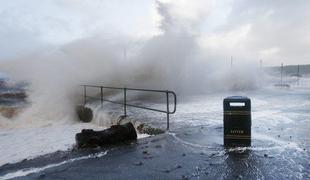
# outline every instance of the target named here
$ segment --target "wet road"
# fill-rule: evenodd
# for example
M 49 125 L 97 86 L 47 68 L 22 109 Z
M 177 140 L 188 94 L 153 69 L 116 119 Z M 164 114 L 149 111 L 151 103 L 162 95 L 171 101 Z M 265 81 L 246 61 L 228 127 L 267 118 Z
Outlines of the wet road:
M 252 146 L 248 148 L 223 148 L 223 137 L 222 100 L 227 94 L 193 97 L 181 100 L 178 107 L 178 113 L 171 118 L 171 132 L 163 135 L 141 139 L 131 144 L 113 148 L 67 152 L 59 152 L 15 164 L 9 164 L 1 167 L 0 178 L 13 177 L 23 179 L 41 178 L 46 179 L 165 179 L 294 179 L 310 179 L 310 155 L 309 151 L 310 145 L 310 95 L 309 90 L 298 90 L 272 91 L 268 90 L 259 92 L 243 92 L 239 94 L 246 95 L 252 99 Z M 148 113 L 146 118 L 146 114 L 137 110 L 129 110 L 130 114 L 138 113 L 138 119 L 144 119 L 153 125 L 165 127 L 165 120 L 157 114 Z
M 305 179 L 309 178 L 309 155 L 307 151 L 300 151 L 293 148 L 281 149 L 276 147 L 264 148 L 254 146 L 253 148 L 246 148 L 226 149 L 222 146 L 217 144 L 218 139 L 200 138 L 206 136 L 207 127 L 194 127 L 179 135 L 171 134 L 165 134 L 153 137 L 142 139 L 129 145 L 124 145 L 120 147 L 111 148 L 106 152 L 107 149 L 88 150 L 71 152 L 59 152 L 32 160 L 26 161 L 16 164 L 3 166 L 0 175 L 1 178 L 12 177 L 19 179 L 31 179 L 35 178 L 50 179 L 154 179 L 197 179 L 195 178 L 209 179 Z M 16 177 L 24 172 L 26 176 Z M 221 128 L 217 128 L 219 134 L 222 132 Z

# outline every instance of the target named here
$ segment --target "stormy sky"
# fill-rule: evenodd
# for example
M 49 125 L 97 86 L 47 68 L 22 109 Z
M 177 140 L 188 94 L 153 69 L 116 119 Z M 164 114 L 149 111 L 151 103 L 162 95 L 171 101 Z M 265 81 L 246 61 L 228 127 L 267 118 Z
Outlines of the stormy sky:
M 213 0 L 162 0 L 158 1 L 150 0 L 115 0 L 111 1 L 105 0 L 95 0 L 89 1 L 73 0 L 0 0 L 0 61 L 7 60 L 41 50 L 46 47 L 63 45 L 81 39 L 103 34 L 110 37 L 127 36 L 137 39 L 147 39 L 162 33 L 161 16 L 158 7 L 159 2 L 169 4 L 169 13 L 171 17 L 171 24 L 197 35 L 197 40 L 207 56 L 217 59 L 229 59 L 232 55 L 236 60 L 255 61 L 262 59 L 265 65 L 277 65 L 282 62 L 286 64 L 310 64 L 310 0 L 304 0 L 223 0 L 219 1 Z

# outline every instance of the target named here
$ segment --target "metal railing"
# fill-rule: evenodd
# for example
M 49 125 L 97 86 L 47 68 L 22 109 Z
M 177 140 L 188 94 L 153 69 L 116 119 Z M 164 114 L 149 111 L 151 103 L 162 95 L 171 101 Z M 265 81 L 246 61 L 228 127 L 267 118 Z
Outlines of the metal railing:
M 87 102 L 87 99 L 100 99 L 101 105 L 102 107 L 104 101 L 116 104 L 123 105 L 124 111 L 124 115 L 126 118 L 127 114 L 127 106 L 132 107 L 148 110 L 164 113 L 166 114 L 167 118 L 167 130 L 169 130 L 169 116 L 170 114 L 174 114 L 176 111 L 177 101 L 177 97 L 175 93 L 175 92 L 167 90 L 166 91 L 162 90 L 144 89 L 133 88 L 129 88 L 123 87 L 125 88 L 117 87 L 100 86 L 92 85 L 81 85 L 84 89 L 84 106 Z M 166 110 L 163 110 L 146 107 L 127 103 L 127 92 L 129 91 L 136 91 L 149 92 L 164 93 L 166 96 Z M 123 102 L 119 102 L 106 99 L 103 98 L 103 89 L 123 90 Z M 87 96 L 87 88 L 96 88 L 100 89 L 100 98 L 96 97 Z M 173 111 L 170 111 L 170 100 L 169 102 L 170 93 L 173 97 L 173 105 L 174 103 Z

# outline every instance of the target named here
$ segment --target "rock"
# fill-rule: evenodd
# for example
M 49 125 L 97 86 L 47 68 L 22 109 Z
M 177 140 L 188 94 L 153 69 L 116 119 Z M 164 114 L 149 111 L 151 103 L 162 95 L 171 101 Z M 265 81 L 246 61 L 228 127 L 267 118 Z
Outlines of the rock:
M 142 146 L 141 149 L 146 149 L 150 146 Z
M 188 180 L 189 178 L 187 176 L 183 175 L 182 176 L 182 180 Z
M 168 173 L 170 173 L 170 170 L 166 169 L 167 170 L 163 170 L 163 172 Z
M 164 133 L 165 131 L 162 130 L 157 128 L 154 128 L 143 123 L 141 124 L 137 127 L 138 132 L 142 134 L 156 135 Z
M 91 129 L 84 129 L 80 132 L 82 133 L 77 133 L 75 137 L 76 141 L 76 144 L 78 148 L 85 148 L 102 147 L 110 145 L 117 144 L 124 142 L 132 141 L 137 139 L 137 135 L 134 127 L 131 122 L 126 124 L 122 125 L 117 125 L 111 126 L 111 128 L 101 131 L 95 131 Z
M 212 157 L 213 157 L 217 155 L 216 153 L 213 153 L 209 156 Z
M 77 114 L 79 119 L 84 122 L 90 122 L 93 118 L 93 113 L 91 109 L 87 107 L 83 106 L 77 106 L 76 109 Z
M 264 154 L 264 157 L 268 157 L 268 155 L 266 154 Z
M 138 166 L 142 166 L 143 164 L 140 160 L 139 162 L 135 162 L 134 165 Z
M 147 144 L 146 146 L 142 146 L 141 149 L 147 149 L 148 148 Z
M 42 174 L 40 174 L 39 177 L 41 179 L 45 178 L 46 176 L 44 173 Z
M 156 145 L 155 148 L 162 148 L 162 146 L 160 145 Z
M 152 155 L 148 154 L 142 158 L 145 159 L 152 159 L 154 157 Z

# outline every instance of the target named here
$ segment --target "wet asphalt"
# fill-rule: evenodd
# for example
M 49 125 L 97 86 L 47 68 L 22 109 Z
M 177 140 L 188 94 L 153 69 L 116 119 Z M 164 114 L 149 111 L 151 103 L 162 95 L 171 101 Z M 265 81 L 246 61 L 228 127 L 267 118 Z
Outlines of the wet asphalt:
M 241 147 L 229 148 L 223 146 L 223 134 L 222 111 L 218 110 L 209 113 L 203 112 L 196 112 L 195 106 L 202 108 L 202 104 L 190 104 L 179 108 L 187 113 L 176 115 L 172 121 L 172 130 L 168 133 L 137 140 L 137 141 L 112 147 L 66 151 L 61 151 L 13 164 L 6 164 L 0 168 L 0 180 L 10 176 L 16 179 L 310 179 L 310 145 L 309 124 L 310 120 L 309 105 L 310 97 L 308 91 L 298 93 L 288 91 L 281 94 L 270 94 L 265 93 L 253 95 L 252 126 L 252 146 L 248 148 Z M 214 109 L 212 104 L 203 104 L 208 109 Z M 211 116 L 217 121 L 208 120 Z M 193 125 L 197 121 L 201 125 Z M 104 154 L 97 157 L 98 153 Z M 193 110 L 187 110 L 193 106 Z M 183 120 L 177 123 L 177 119 Z
M 18 169 L 26 171 L 32 168 L 36 168 L 45 167 L 52 164 L 66 163 L 25 175 L 14 179 L 309 179 L 310 170 L 309 155 L 308 150 L 291 148 L 283 149 L 279 147 L 271 145 L 271 148 L 259 148 L 260 140 L 254 140 L 253 144 L 251 148 L 226 148 L 218 142 L 223 140 L 216 136 L 210 136 L 214 138 L 207 138 L 206 134 L 213 128 L 214 135 L 222 133 L 222 127 L 212 127 L 201 126 L 184 129 L 179 132 L 169 133 L 138 140 L 135 142 L 107 148 L 76 150 L 64 152 L 57 152 L 31 160 L 27 160 L 14 164 L 8 164 L 1 167 L 0 178 L 9 173 L 17 174 Z M 82 159 L 70 162 L 70 160 L 107 151 L 107 154 L 100 157 Z

